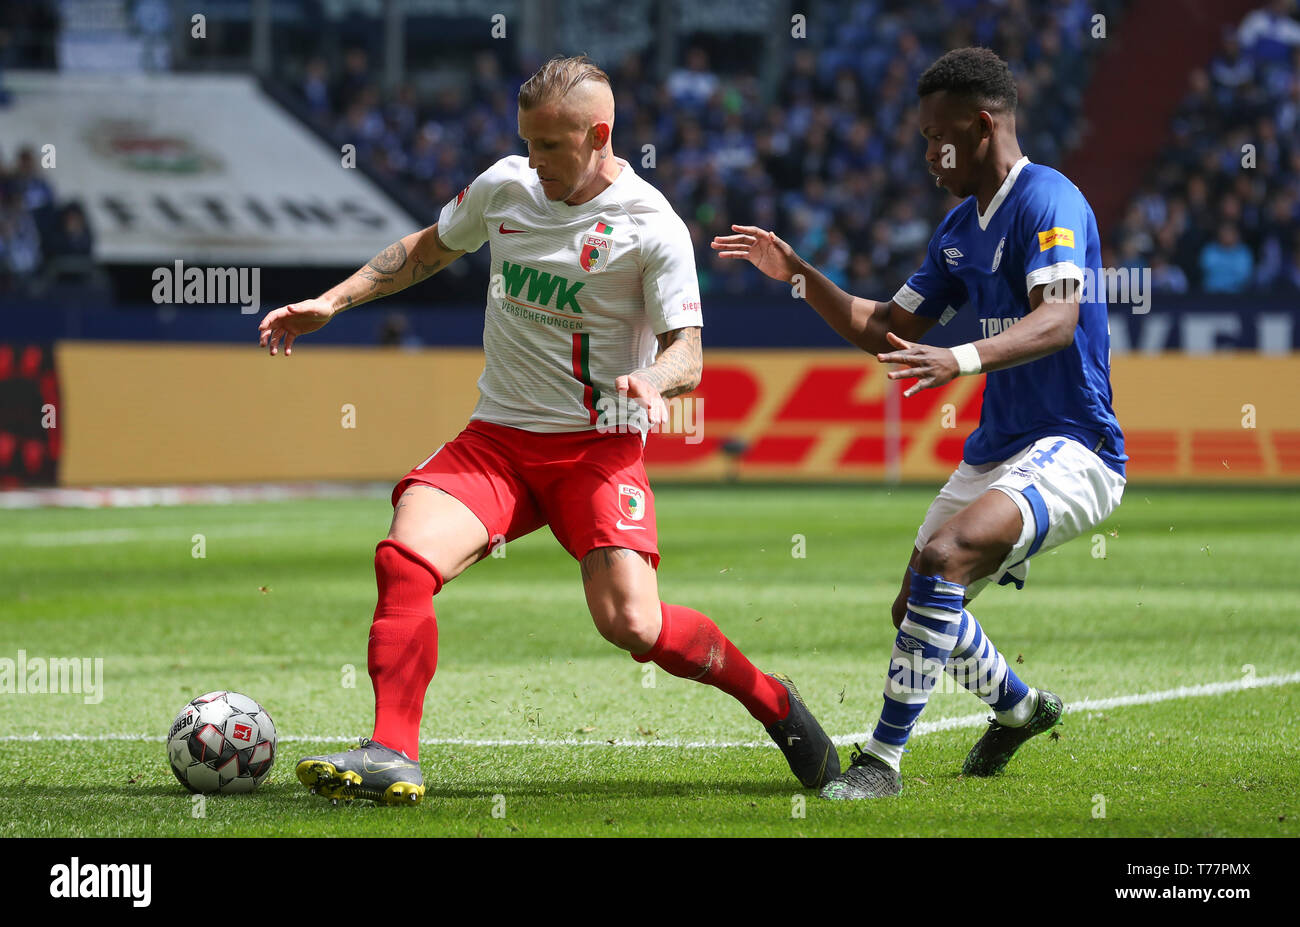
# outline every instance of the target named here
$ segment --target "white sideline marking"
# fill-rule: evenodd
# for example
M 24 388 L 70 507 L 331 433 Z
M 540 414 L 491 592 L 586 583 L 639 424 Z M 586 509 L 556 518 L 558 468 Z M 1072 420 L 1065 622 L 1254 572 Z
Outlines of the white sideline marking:
M 1066 705 L 1066 713 L 1100 710 L 1189 698 L 1215 696 L 1246 689 L 1283 686 L 1300 683 L 1300 671 L 1269 676 L 1180 687 L 1163 691 L 1081 700 Z M 609 746 L 689 749 L 776 748 L 772 741 L 725 742 L 666 740 L 642 741 L 616 741 L 612 744 L 607 740 L 549 739 L 532 740 L 514 739 L 421 738 L 421 745 L 438 746 L 510 747 L 515 746 L 544 747 L 596 747 Z M 29 735 L 0 735 L 0 742 L 111 742 L 165 742 L 166 736 L 137 734 L 84 734 L 42 735 L 34 733 Z M 978 727 L 986 723 L 990 713 L 986 712 L 919 722 L 913 727 L 913 734 L 918 735 L 959 728 Z M 355 743 L 358 737 L 288 735 L 276 738 L 278 743 Z M 831 738 L 839 746 L 867 739 L 871 732 L 859 732 Z
M 220 505 L 310 499 L 362 498 L 369 497 L 386 498 L 391 489 L 391 482 L 359 482 L 316 481 L 288 483 L 175 485 L 171 486 L 113 486 L 103 487 L 16 489 L 0 491 L 0 509 L 36 509 L 45 507 L 99 509 L 189 505 Z

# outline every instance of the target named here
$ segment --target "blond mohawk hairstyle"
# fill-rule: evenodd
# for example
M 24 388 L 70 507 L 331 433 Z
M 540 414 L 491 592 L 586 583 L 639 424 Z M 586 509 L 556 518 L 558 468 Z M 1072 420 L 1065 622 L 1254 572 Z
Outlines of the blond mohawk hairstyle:
M 519 109 L 528 110 L 540 105 L 562 99 L 575 87 L 587 80 L 594 80 L 610 85 L 609 76 L 584 54 L 571 57 L 557 57 L 548 61 L 521 86 L 518 96 Z

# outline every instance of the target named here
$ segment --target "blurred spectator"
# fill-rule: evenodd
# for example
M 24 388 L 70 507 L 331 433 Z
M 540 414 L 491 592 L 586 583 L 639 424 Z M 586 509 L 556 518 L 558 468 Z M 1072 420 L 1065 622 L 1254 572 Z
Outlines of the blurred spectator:
M 66 206 L 60 213 L 59 229 L 50 244 L 49 253 L 51 257 L 72 256 L 82 256 L 89 257 L 93 251 L 93 240 L 85 214 L 80 205 L 74 202 Z
M 323 58 L 316 56 L 309 60 L 302 80 L 301 93 L 311 116 L 321 122 L 327 122 L 333 108 L 333 100 L 328 81 L 328 71 L 326 63 Z
M 366 50 L 358 47 L 351 47 L 344 52 L 342 71 L 332 90 L 332 96 L 335 107 L 346 110 L 355 102 L 358 97 L 370 87 L 369 60 Z
M 1263 6 L 1247 15 L 1242 21 L 1238 35 L 1239 43 L 1254 57 L 1261 60 L 1286 61 L 1293 49 L 1300 46 L 1300 23 L 1295 18 L 1296 0 L 1272 0 Z
M 1200 262 L 1203 289 L 1208 293 L 1241 293 L 1250 286 L 1253 270 L 1253 258 L 1249 248 L 1242 243 L 1237 227 L 1230 222 L 1224 222 L 1220 226 L 1215 240 L 1207 244 L 1201 251 Z
M 411 330 L 409 319 L 402 312 L 390 312 L 385 317 L 379 333 L 379 345 L 386 347 L 399 347 L 405 349 L 413 349 L 421 347 L 423 343 L 419 336 Z
M 24 208 L 21 193 L 11 189 L 0 201 L 0 271 L 14 278 L 25 277 L 35 272 L 41 264 L 41 243 L 39 231 L 31 213 Z
M 8 182 L 9 188 L 18 195 L 24 208 L 31 212 L 52 208 L 55 200 L 53 189 L 41 174 L 35 150 L 29 146 L 25 146 L 19 151 L 15 170 Z
M 668 90 L 674 104 L 696 111 L 702 109 L 709 101 L 718 87 L 719 77 L 710 71 L 707 53 L 702 48 L 694 47 L 687 51 L 685 67 L 674 71 L 670 76 L 668 82 Z

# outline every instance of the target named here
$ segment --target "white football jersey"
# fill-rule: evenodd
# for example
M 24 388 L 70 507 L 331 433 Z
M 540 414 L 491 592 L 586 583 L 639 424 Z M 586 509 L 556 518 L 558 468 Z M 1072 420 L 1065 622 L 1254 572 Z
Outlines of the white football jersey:
M 664 197 L 620 159 L 621 174 L 595 198 L 576 207 L 547 199 L 525 156 L 507 156 L 488 169 L 440 211 L 438 235 L 448 248 L 472 252 L 490 240 L 492 257 L 483 339 L 486 366 L 478 382 L 480 397 L 471 418 L 538 432 L 565 432 L 595 429 L 602 395 L 615 400 L 614 379 L 652 364 L 657 354 L 656 334 L 703 324 L 693 250 L 688 230 Z

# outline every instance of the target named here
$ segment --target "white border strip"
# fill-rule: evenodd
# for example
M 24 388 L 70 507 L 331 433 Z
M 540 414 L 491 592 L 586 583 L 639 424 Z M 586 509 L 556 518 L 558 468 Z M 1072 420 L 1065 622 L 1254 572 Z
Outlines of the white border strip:
M 1083 700 L 1065 706 L 1066 713 L 1086 712 L 1190 698 L 1216 696 L 1254 688 L 1277 687 L 1300 683 L 1300 671 L 1285 674 L 1181 687 L 1162 691 Z M 656 740 L 642 741 L 616 740 L 542 739 L 531 740 L 514 739 L 421 738 L 421 746 L 514 747 L 637 747 L 687 749 L 771 748 L 776 746 L 770 741 L 722 742 L 706 741 Z M 0 735 L 0 742 L 165 742 L 166 736 L 139 734 L 78 734 L 44 735 L 34 733 L 27 735 Z M 913 729 L 914 736 L 947 730 L 980 726 L 988 722 L 988 712 L 917 723 Z M 290 735 L 278 737 L 278 743 L 355 743 L 358 737 Z M 832 737 L 835 743 L 841 746 L 868 739 L 870 732 L 859 732 Z

